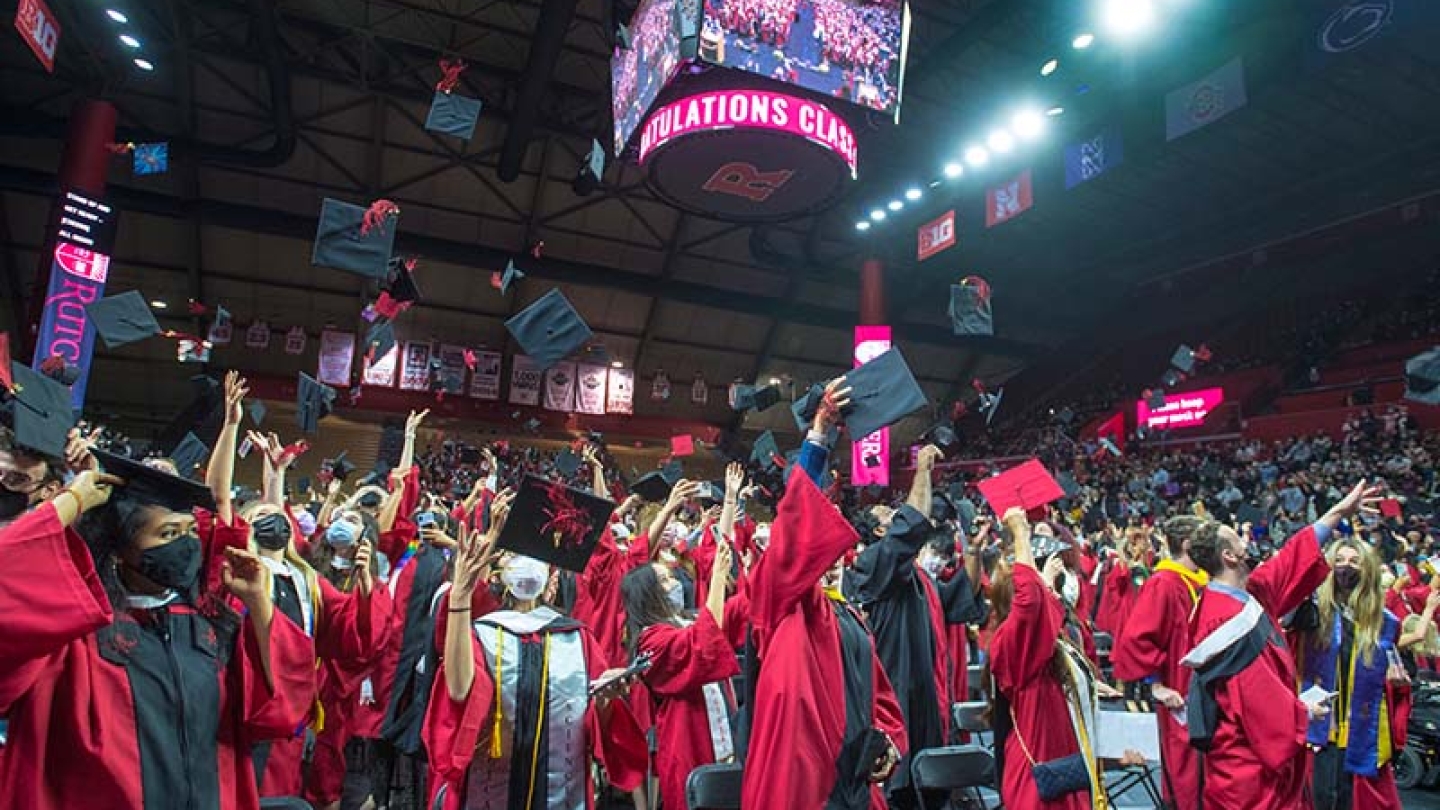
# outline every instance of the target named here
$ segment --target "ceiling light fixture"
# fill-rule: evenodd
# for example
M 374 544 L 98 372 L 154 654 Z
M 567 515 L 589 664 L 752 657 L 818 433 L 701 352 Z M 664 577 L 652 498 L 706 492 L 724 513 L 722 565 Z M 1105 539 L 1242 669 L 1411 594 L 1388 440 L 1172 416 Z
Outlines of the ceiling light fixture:
M 134 37 L 128 34 L 121 34 L 118 38 L 121 43 L 132 49 L 138 49 L 141 45 L 140 41 Z
M 162 310 L 167 308 L 168 304 L 162 300 L 157 299 L 150 301 L 151 308 Z
M 1001 154 L 1007 153 L 1014 147 L 1014 138 L 1006 129 L 998 129 L 991 132 L 987 139 L 988 146 L 994 151 Z
M 855 226 L 856 230 L 861 232 L 868 231 L 872 225 L 869 221 L 861 220 L 856 222 Z
M 1056 106 L 1047 110 L 1046 115 L 1050 117 L 1057 117 L 1064 114 L 1065 111 L 1063 107 Z
M 112 8 L 110 9 L 106 9 L 106 13 L 109 18 L 116 23 L 121 24 L 128 24 L 128 17 L 124 13 Z
M 963 175 L 964 171 L 964 167 L 960 163 L 952 162 L 945 165 L 943 169 L 943 173 L 946 178 L 953 179 L 957 178 Z
M 1042 76 L 1048 76 L 1054 73 L 1058 69 L 1059 65 L 1058 59 L 1053 58 L 1045 62 L 1040 71 Z
M 891 200 L 887 206 L 891 212 L 898 212 L 903 209 L 904 205 L 900 200 Z
M 910 187 L 905 193 L 905 199 L 913 202 L 919 200 L 923 195 L 923 191 L 917 187 Z
M 1011 128 L 1022 140 L 1033 140 L 1037 138 L 1043 133 L 1044 125 L 1043 117 L 1036 111 L 1031 109 L 1025 109 L 1016 113 L 1012 119 Z
M 138 68 L 144 71 L 154 71 L 154 64 L 143 58 L 137 58 L 132 61 Z
M 884 221 L 887 215 L 883 209 L 875 209 L 870 212 L 870 219 L 876 222 Z
M 983 147 L 976 145 L 972 145 L 965 150 L 964 157 L 965 161 L 973 167 L 980 167 L 986 165 L 989 159 L 989 154 Z
M 1089 33 L 1083 33 L 1072 39 L 1072 47 L 1077 50 L 1083 50 L 1089 47 L 1094 42 L 1094 35 Z
M 1108 30 L 1122 37 L 1132 37 L 1149 28 L 1154 23 L 1154 8 L 1151 0 L 1106 0 L 1103 10 L 1103 23 Z

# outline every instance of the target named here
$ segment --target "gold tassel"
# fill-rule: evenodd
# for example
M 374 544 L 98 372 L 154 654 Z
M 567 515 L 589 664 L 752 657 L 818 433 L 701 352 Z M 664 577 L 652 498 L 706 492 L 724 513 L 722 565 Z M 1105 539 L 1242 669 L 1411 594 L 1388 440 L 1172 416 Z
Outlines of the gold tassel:
M 502 672 L 502 661 L 504 630 L 497 628 L 497 640 L 495 656 L 494 677 L 495 685 L 494 718 L 492 729 L 489 754 L 492 759 L 500 759 L 503 753 L 502 744 L 502 730 L 503 702 L 501 690 Z

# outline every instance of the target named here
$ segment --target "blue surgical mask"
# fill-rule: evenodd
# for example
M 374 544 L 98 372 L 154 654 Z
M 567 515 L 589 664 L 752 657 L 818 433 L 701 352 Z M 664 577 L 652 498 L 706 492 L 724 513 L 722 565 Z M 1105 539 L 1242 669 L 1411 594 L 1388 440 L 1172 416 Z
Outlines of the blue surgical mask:
M 684 610 L 685 606 L 685 596 L 682 583 L 677 581 L 673 583 L 667 591 L 666 596 L 672 607 L 678 612 Z
M 348 521 L 336 521 L 328 527 L 325 537 L 327 543 L 332 546 L 341 547 L 353 545 L 358 540 L 359 528 L 354 524 Z

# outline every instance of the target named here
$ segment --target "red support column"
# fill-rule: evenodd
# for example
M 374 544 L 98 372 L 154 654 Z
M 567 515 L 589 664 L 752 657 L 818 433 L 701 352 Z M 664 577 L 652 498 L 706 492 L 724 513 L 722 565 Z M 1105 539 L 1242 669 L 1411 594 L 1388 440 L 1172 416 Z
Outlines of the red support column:
M 879 258 L 868 258 L 862 263 L 860 277 L 859 325 L 883 325 L 885 321 L 884 266 Z

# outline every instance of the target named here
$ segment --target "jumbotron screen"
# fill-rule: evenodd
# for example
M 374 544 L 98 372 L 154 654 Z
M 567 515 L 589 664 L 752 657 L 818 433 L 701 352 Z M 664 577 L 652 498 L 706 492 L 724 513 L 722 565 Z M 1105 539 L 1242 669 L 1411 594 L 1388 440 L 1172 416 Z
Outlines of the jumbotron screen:
M 1136 403 L 1137 424 L 1147 429 L 1172 429 L 1201 426 L 1211 412 L 1225 401 L 1223 388 L 1210 388 L 1201 390 L 1165 395 L 1164 407 L 1152 410 L 1147 401 L 1142 399 Z
M 618 48 L 611 63 L 612 77 L 612 104 L 615 144 L 614 154 L 620 155 L 657 96 L 673 76 L 681 61 L 681 40 L 677 0 L 643 0 L 637 8 L 630 25 L 631 48 Z M 680 0 L 679 7 L 684 8 L 691 4 Z
M 700 34 L 699 56 L 708 62 L 752 73 L 877 110 L 898 120 L 910 19 L 905 0 L 709 0 Z

